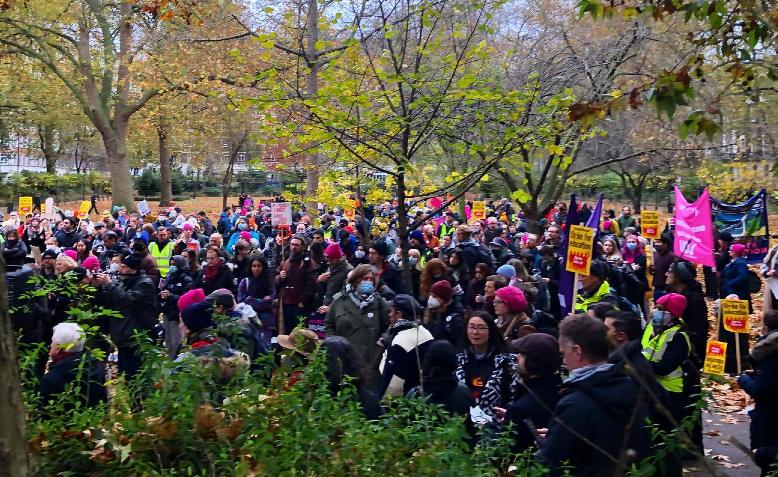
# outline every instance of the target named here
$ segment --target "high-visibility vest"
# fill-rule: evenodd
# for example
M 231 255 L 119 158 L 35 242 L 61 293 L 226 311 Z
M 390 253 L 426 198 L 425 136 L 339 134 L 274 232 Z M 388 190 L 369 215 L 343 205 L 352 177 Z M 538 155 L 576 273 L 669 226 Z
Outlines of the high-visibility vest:
M 157 242 L 152 242 L 148 248 L 151 255 L 155 258 L 161 277 L 166 278 L 169 269 L 169 265 L 173 250 L 173 246 L 172 242 L 169 242 L 160 250 Z
M 641 342 L 643 347 L 642 354 L 649 362 L 660 362 L 662 359 L 669 343 L 679 333 L 683 336 L 687 343 L 689 350 L 691 350 L 691 344 L 687 333 L 681 330 L 681 325 L 676 325 L 665 330 L 657 336 L 653 336 L 653 324 L 649 322 L 644 332 Z M 679 393 L 683 391 L 683 371 L 681 365 L 665 376 L 656 375 L 657 382 L 667 391 Z
M 447 235 L 451 235 L 454 231 L 455 229 L 454 225 L 449 225 L 445 222 L 442 222 L 439 227 L 439 233 L 438 238 L 442 238 Z

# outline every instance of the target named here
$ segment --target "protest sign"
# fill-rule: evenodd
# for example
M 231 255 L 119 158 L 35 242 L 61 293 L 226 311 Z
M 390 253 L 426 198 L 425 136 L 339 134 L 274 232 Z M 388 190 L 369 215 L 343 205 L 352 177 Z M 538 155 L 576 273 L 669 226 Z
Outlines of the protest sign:
M 82 201 L 79 207 L 77 216 L 81 220 L 85 219 L 88 217 L 88 213 L 91 206 L 91 202 L 87 200 L 83 200 L 85 201 Z
M 344 217 L 350 221 L 354 219 L 355 213 L 354 209 L 345 209 L 344 212 Z
M 144 200 L 137 203 L 137 209 L 141 216 L 145 216 L 149 215 L 150 211 L 150 208 L 146 200 Z
M 54 198 L 50 197 L 45 200 L 44 210 L 41 211 L 46 219 L 53 220 L 55 216 Z
M 661 233 L 659 225 L 659 211 L 642 210 L 640 215 L 641 229 L 641 236 L 652 239 L 657 239 L 660 237 Z
M 569 235 L 565 265 L 565 269 L 570 272 L 585 275 L 589 274 L 592 256 L 592 249 L 595 229 L 578 225 L 571 225 Z
M 721 309 L 724 327 L 728 331 L 736 333 L 747 333 L 749 330 L 749 317 L 748 300 L 725 299 L 721 301 Z
M 710 199 L 707 188 L 694 203 L 688 203 L 679 188 L 675 187 L 676 208 L 674 217 L 675 223 L 674 255 L 690 262 L 715 268 L 715 263 L 713 255 L 713 232 Z
M 703 372 L 710 374 L 723 375 L 725 366 L 727 342 L 711 341 L 707 341 L 706 354 Z
M 275 227 L 282 225 L 291 226 L 292 224 L 292 217 L 291 202 L 273 202 L 271 205 L 271 225 Z
M 19 215 L 27 214 L 32 212 L 32 204 L 33 202 L 32 197 L 26 196 L 22 196 L 24 197 L 19 197 L 19 207 L 18 209 Z
M 472 207 L 472 217 L 477 220 L 482 220 L 486 218 L 486 205 L 485 201 L 474 201 Z

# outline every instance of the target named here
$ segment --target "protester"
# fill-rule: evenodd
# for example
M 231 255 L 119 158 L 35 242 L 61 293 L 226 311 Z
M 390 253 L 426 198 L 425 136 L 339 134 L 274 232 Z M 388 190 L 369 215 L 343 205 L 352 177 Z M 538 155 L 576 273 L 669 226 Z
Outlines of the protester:
M 749 313 L 753 312 L 750 285 L 750 274 L 745 256 L 746 248 L 744 244 L 736 243 L 730 247 L 732 259 L 721 272 L 720 279 L 720 297 L 725 298 L 735 298 L 747 301 Z M 719 338 L 728 344 L 727 349 L 727 359 L 725 363 L 725 371 L 729 373 L 736 373 L 738 359 L 743 363 L 747 363 L 748 333 L 733 333 L 721 327 Z M 737 358 L 737 348 L 734 343 L 737 338 L 739 341 L 741 357 Z
M 504 340 L 509 343 L 514 340 L 521 338 L 535 332 L 535 328 L 526 313 L 528 306 L 527 300 L 523 292 L 516 287 L 508 286 L 500 289 L 495 292 L 494 306 L 497 317 L 496 324 Z
M 436 340 L 445 339 L 460 349 L 463 344 L 465 325 L 463 315 L 464 311 L 461 305 L 453 297 L 454 290 L 448 280 L 440 280 L 431 285 L 423 320 L 424 325 Z
M 369 390 L 369 378 L 364 367 L 365 360 L 358 353 L 350 341 L 340 336 L 330 336 L 322 342 L 321 347 L 326 353 L 327 362 L 326 375 L 329 382 L 329 390 L 334 396 L 348 385 L 353 385 L 356 389 L 356 396 L 359 401 L 361 409 L 366 418 L 372 420 L 381 416 L 384 412 L 379 403 L 377 396 Z
M 581 287 L 576 296 L 575 311 L 578 313 L 586 313 L 590 308 L 599 303 L 608 303 L 617 306 L 617 302 L 611 291 L 611 287 L 607 280 L 608 274 L 608 265 L 603 261 L 598 259 L 591 262 L 589 275 L 583 275 L 579 276 L 579 282 Z
M 194 288 L 194 283 L 189 273 L 189 267 L 188 260 L 180 255 L 176 255 L 171 258 L 167 279 L 164 285 L 160 287 L 159 297 L 160 307 L 160 311 L 164 318 L 164 322 L 165 332 L 164 336 L 165 344 L 170 358 L 175 359 L 181 345 L 181 335 L 179 329 L 180 319 L 178 305 L 178 301 L 182 295 Z
M 24 265 L 25 259 L 28 252 L 27 246 L 25 245 L 24 241 L 20 240 L 18 231 L 14 229 L 11 229 L 5 232 L 5 241 L 0 246 L 0 251 L 2 251 L 3 258 L 7 266 L 20 266 Z
M 701 284 L 696 279 L 696 270 L 689 262 L 679 261 L 672 264 L 667 272 L 666 283 L 669 291 L 683 295 L 686 300 L 687 304 L 682 317 L 691 341 L 693 356 L 700 369 L 705 358 L 706 346 L 710 325 L 708 318 L 708 308 L 703 293 Z
M 318 267 L 311 259 L 305 248 L 305 238 L 299 235 L 293 235 L 289 241 L 290 256 L 280 266 L 276 281 L 279 291 L 279 298 L 283 311 L 283 330 L 291 330 L 296 328 L 302 318 L 315 309 L 313 305 L 317 291 L 316 280 L 318 276 Z
M 653 276 L 652 286 L 654 290 L 653 297 L 655 301 L 666 293 L 666 274 L 669 269 L 671 264 L 677 259 L 672 250 L 672 241 L 668 234 L 662 234 L 662 236 L 654 241 L 654 251 L 652 263 L 650 268 L 650 272 Z

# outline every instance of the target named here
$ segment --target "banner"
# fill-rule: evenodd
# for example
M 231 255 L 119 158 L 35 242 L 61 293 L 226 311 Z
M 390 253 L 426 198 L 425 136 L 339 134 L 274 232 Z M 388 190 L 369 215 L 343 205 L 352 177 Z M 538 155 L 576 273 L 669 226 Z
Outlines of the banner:
M 711 341 L 707 341 L 706 354 L 704 364 L 703 372 L 710 374 L 723 375 L 725 366 L 727 342 Z
M 693 263 L 715 267 L 713 252 L 713 231 L 710 200 L 707 188 L 694 203 L 688 203 L 679 188 L 675 186 L 675 229 L 674 254 L 678 257 Z
M 33 201 L 32 197 L 26 196 L 22 196 L 24 197 L 19 197 L 19 205 L 18 212 L 19 216 L 33 212 L 32 211 L 32 207 Z
M 472 207 L 472 217 L 477 220 L 482 220 L 486 218 L 486 205 L 485 201 L 474 201 Z
M 562 316 L 567 316 L 573 309 L 574 305 L 573 301 L 574 291 L 573 287 L 575 274 L 567 271 L 564 265 L 560 271 L 559 288 L 559 297 Z M 579 223 L 576 195 L 572 194 L 571 196 L 565 228 L 562 234 L 563 241 L 557 252 L 560 257 L 567 258 L 567 247 L 569 234 L 571 226 Z
M 82 201 L 78 210 L 78 214 L 77 215 L 78 219 L 82 220 L 87 218 L 88 217 L 88 213 L 91 206 L 91 202 L 87 200 L 83 200 L 85 201 Z
M 589 275 L 590 268 L 592 257 L 592 253 L 595 229 L 573 224 L 575 225 L 570 225 L 565 264 L 565 269 L 569 272 L 584 275 Z
M 748 300 L 723 299 L 720 303 L 724 328 L 728 331 L 735 333 L 749 333 L 749 317 Z
M 592 228 L 599 231 L 600 220 L 602 211 L 603 199 L 603 192 L 598 194 L 597 202 L 589 218 L 586 223 L 586 227 Z
M 642 210 L 640 215 L 641 235 L 646 238 L 653 239 L 659 239 L 661 235 L 660 225 L 659 227 L 660 218 L 659 211 Z
M 741 204 L 726 204 L 711 197 L 711 204 L 714 224 L 719 232 L 728 232 L 735 238 L 736 242 L 746 244 L 746 253 L 745 257 L 748 263 L 761 263 L 769 249 L 769 236 L 767 212 L 767 194 L 764 189 Z
M 283 225 L 290 226 L 292 225 L 292 217 L 291 202 L 273 202 L 271 205 L 271 225 L 275 227 Z

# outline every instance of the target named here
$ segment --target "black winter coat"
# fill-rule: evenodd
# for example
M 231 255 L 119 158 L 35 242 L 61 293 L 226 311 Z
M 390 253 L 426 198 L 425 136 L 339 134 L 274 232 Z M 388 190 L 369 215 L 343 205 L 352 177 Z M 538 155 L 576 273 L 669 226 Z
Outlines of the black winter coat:
M 773 330 L 757 342 L 750 354 L 750 360 L 754 368 L 752 372 L 741 375 L 738 380 L 738 384 L 755 400 L 755 408 L 749 412 L 751 419 L 751 448 L 756 449 L 762 447 L 778 447 L 778 430 L 775 425 L 778 420 L 778 330 Z
M 515 440 L 514 451 L 521 452 L 533 446 L 534 440 L 533 435 L 523 420 L 528 419 L 538 428 L 547 428 L 551 417 L 551 412 L 556 406 L 560 396 L 560 389 L 562 382 L 560 376 L 556 375 L 530 378 L 521 381 L 519 389 L 521 396 L 506 407 L 506 423 L 513 423 L 513 429 Z
M 16 240 L 12 243 L 10 240 L 0 244 L 0 250 L 2 252 L 6 265 L 11 266 L 23 266 L 28 250 L 24 242 L 20 240 Z
M 118 282 L 114 282 L 104 286 L 99 291 L 99 296 L 102 302 L 111 308 L 121 313 L 122 318 L 110 318 L 109 325 L 109 331 L 111 339 L 117 347 L 126 347 L 134 345 L 132 338 L 134 331 L 151 331 L 157 321 L 157 291 L 152 279 L 144 274 L 140 273 Z
M 47 373 L 43 375 L 39 383 L 39 392 L 44 403 L 64 392 L 70 383 L 76 382 L 77 378 L 79 383 L 76 388 L 76 394 L 84 407 L 92 407 L 107 400 L 106 390 L 104 386 L 105 372 L 94 359 L 83 352 L 73 353 L 58 361 L 51 364 Z M 83 362 L 83 375 L 79 370 Z
M 236 289 L 232 272 L 227 265 L 223 263 L 219 271 L 213 279 L 209 280 L 205 277 L 205 269 L 203 269 L 202 287 L 206 295 L 207 295 L 218 289 L 224 288 L 231 291 L 235 295 Z
M 624 430 L 630 420 L 632 411 L 637 399 L 637 390 L 633 382 L 616 367 L 609 369 L 592 373 L 573 380 L 568 379 L 562 386 L 561 398 L 553 412 L 555 418 L 550 421 L 547 436 L 535 457 L 543 463 L 551 468 L 553 472 L 560 473 L 565 462 L 574 467 L 572 474 L 578 477 L 599 477 L 613 474 L 614 463 L 611 459 L 618 459 L 626 437 Z M 571 429 L 595 445 L 597 449 L 581 440 Z
M 685 324 L 692 346 L 696 364 L 701 367 L 706 353 L 706 345 L 709 327 L 707 302 L 705 300 L 701 285 L 696 281 L 693 286 L 687 288 L 680 293 L 687 299 L 687 305 L 683 314 L 682 318 Z
M 165 282 L 165 286 L 159 291 L 166 290 L 169 292 L 168 298 L 164 300 L 160 298 L 160 311 L 170 320 L 179 320 L 179 311 L 177 306 L 180 296 L 194 288 L 194 281 L 189 273 L 188 269 L 178 270 L 174 273 L 169 273 Z

